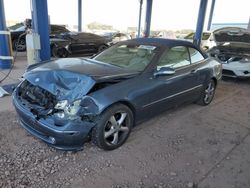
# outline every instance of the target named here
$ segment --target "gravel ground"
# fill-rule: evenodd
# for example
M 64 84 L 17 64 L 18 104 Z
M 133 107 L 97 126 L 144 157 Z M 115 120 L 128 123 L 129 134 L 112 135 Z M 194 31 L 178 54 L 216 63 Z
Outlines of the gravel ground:
M 107 152 L 99 149 L 90 143 L 85 144 L 84 150 L 77 152 L 65 152 L 56 150 L 30 135 L 18 124 L 16 114 L 10 104 L 10 97 L 1 98 L 0 105 L 6 106 L 0 110 L 0 179 L 0 187 L 78 187 L 97 188 L 101 187 L 108 188 L 134 188 L 138 187 L 154 188 L 172 188 L 200 187 L 209 188 L 250 188 L 250 152 L 249 148 L 250 140 L 250 89 L 249 82 L 222 81 L 219 86 L 213 103 L 207 107 L 203 107 L 193 104 L 182 106 L 167 112 L 135 127 L 125 145 L 116 150 Z

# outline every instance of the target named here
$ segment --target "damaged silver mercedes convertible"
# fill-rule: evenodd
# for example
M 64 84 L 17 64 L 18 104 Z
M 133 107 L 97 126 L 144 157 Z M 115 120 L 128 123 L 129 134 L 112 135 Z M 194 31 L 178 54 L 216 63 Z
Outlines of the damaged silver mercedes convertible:
M 79 150 L 87 140 L 91 139 L 96 145 L 105 150 L 112 150 L 122 145 L 128 137 L 133 126 L 165 110 L 185 102 L 197 102 L 203 105 L 207 105 L 212 101 L 218 81 L 221 77 L 221 64 L 214 59 L 210 59 L 191 43 L 184 41 L 160 39 L 136 39 L 119 43 L 106 50 L 93 58 L 74 58 L 60 59 L 30 66 L 24 75 L 24 79 L 15 90 L 13 94 L 13 102 L 20 119 L 21 125 L 30 133 L 56 148 L 66 150 Z

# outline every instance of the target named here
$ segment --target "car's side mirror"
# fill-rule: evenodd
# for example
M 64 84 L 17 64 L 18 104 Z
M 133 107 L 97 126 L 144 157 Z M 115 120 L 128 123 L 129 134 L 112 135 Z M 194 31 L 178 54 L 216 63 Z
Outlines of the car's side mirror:
M 163 67 L 158 70 L 154 72 L 154 77 L 160 76 L 164 76 L 171 75 L 175 74 L 175 70 L 173 68 L 169 67 Z

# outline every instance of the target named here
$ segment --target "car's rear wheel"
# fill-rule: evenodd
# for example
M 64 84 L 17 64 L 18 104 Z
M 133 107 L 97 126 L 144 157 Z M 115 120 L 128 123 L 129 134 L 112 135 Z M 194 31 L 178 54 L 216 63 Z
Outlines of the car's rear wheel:
M 215 81 L 212 79 L 211 79 L 204 89 L 200 99 L 199 99 L 197 103 L 201 105 L 205 105 L 203 106 L 210 104 L 212 101 L 214 97 L 216 86 Z
M 97 122 L 97 125 L 93 128 L 92 133 L 92 142 L 98 146 L 99 147 L 105 150 L 112 150 L 117 148 L 124 144 L 127 139 L 128 138 L 132 128 L 133 124 L 133 114 L 129 107 L 126 106 L 122 104 L 117 104 L 112 106 L 105 111 L 100 116 L 100 117 Z
M 14 40 L 12 45 L 14 50 L 19 51 L 25 51 L 26 49 L 26 44 L 25 39 L 16 39 Z

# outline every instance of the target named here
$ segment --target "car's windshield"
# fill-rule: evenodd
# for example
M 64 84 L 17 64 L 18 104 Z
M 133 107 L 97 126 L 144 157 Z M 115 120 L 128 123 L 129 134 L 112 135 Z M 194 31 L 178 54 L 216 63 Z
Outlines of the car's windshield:
M 139 72 L 144 70 L 153 58 L 156 53 L 156 51 L 157 47 L 155 46 L 150 45 L 130 44 L 118 44 L 106 50 L 94 58 L 95 60 L 103 62 L 109 64 L 117 66 L 135 71 L 139 71 Z

